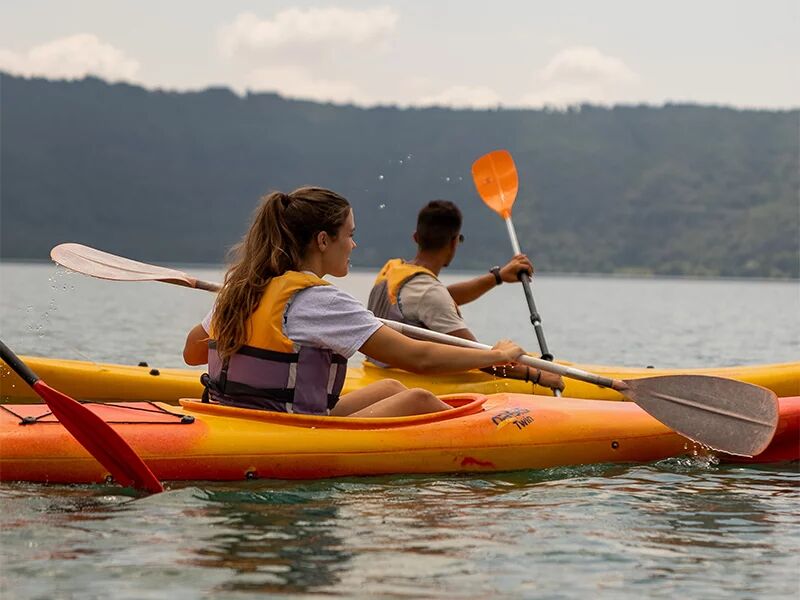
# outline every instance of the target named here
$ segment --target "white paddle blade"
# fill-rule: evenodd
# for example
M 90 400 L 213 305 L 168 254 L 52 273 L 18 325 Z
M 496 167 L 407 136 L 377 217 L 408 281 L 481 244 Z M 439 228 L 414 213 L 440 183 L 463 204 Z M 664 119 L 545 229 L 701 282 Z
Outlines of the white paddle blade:
M 73 271 L 98 278 L 119 281 L 162 281 L 196 288 L 196 280 L 184 273 L 176 270 L 143 263 L 108 253 L 76 243 L 65 243 L 55 246 L 51 251 L 51 258 L 57 263 Z

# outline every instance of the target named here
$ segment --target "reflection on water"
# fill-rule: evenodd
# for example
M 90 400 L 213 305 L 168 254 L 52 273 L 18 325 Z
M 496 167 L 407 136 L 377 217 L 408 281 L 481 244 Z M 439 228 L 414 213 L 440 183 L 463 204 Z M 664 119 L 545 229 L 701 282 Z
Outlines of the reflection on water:
M 204 516 L 212 518 L 224 518 L 228 531 L 218 533 L 208 540 L 207 547 L 198 551 L 195 557 L 187 560 L 187 564 L 210 568 L 226 568 L 236 572 L 236 577 L 218 587 L 216 591 L 245 591 L 263 593 L 295 593 L 320 588 L 334 587 L 338 582 L 338 573 L 348 568 L 349 554 L 335 535 L 338 509 L 321 495 L 308 497 L 295 494 L 229 489 L 217 489 L 204 492 L 210 504 L 204 511 Z
M 235 484 L 176 487 L 164 494 L 143 498 L 120 495 L 117 488 L 2 486 L 3 592 L 14 590 L 14 597 L 84 596 L 85 590 L 113 590 L 111 597 L 219 597 L 256 598 L 271 595 L 389 596 L 482 598 L 491 597 L 606 595 L 610 597 L 684 596 L 792 597 L 800 585 L 800 517 L 796 509 L 800 494 L 798 466 L 788 464 L 767 468 L 720 467 L 704 457 L 667 460 L 647 466 L 599 465 L 498 475 L 487 478 L 451 477 L 355 478 L 316 482 L 254 481 Z

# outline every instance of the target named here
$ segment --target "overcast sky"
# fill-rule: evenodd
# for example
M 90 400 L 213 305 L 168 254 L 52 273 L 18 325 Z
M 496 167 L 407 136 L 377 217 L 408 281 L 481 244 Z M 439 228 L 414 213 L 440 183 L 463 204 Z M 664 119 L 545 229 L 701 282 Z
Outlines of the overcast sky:
M 471 107 L 563 105 L 582 101 L 603 104 L 685 102 L 780 109 L 800 106 L 800 0 L 725 1 L 721 0 L 672 0 L 663 3 L 640 0 L 466 0 L 312 1 L 96 0 L 48 1 L 25 0 L 0 2 L 0 68 L 11 73 L 56 78 L 80 78 L 87 74 L 159 88 L 181 90 L 223 85 L 238 91 L 274 91 L 286 96 L 362 104 L 437 105 Z

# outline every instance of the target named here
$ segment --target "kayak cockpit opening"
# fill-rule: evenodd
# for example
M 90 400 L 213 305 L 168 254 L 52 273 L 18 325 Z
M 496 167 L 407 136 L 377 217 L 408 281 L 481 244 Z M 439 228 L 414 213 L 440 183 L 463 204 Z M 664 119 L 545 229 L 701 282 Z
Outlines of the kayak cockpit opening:
M 450 420 L 483 411 L 483 405 L 487 400 L 486 395 L 474 393 L 459 393 L 439 397 L 453 408 L 445 411 L 400 417 L 372 418 L 354 417 L 340 417 L 296 414 L 227 406 L 215 403 L 206 403 L 196 399 L 181 399 L 180 404 L 184 409 L 192 413 L 230 418 L 237 418 L 267 422 L 274 424 L 307 428 L 334 429 L 380 429 L 413 426 Z

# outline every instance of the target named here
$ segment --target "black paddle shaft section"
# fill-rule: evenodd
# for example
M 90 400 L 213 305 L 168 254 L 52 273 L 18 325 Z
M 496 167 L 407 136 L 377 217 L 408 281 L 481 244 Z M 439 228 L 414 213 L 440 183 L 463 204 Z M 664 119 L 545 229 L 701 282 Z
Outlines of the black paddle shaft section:
M 522 283 L 530 313 L 530 318 L 531 322 L 534 327 L 541 353 L 542 360 L 553 361 L 554 356 L 549 352 L 541 323 L 541 318 L 536 308 L 530 284 L 530 278 L 526 271 L 519 272 L 519 277 Z
M 14 372 L 18 374 L 28 385 L 33 386 L 40 378 L 26 365 L 18 357 L 5 343 L 0 340 L 0 356 Z

